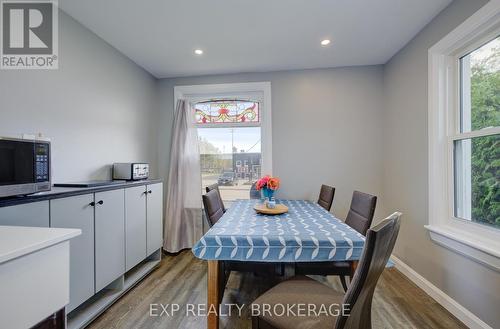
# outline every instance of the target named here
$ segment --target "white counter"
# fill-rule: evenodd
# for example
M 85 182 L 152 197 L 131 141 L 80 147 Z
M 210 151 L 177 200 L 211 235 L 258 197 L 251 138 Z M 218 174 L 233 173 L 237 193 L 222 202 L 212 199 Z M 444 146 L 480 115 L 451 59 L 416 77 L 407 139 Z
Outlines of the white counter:
M 9 323 L 9 328 L 16 329 L 29 328 L 61 309 L 69 303 L 69 239 L 80 235 L 81 231 L 77 229 L 44 228 L 22 227 L 0 226 L 0 292 L 0 318 L 3 323 Z
M 0 264 L 21 256 L 23 256 L 33 252 L 59 243 L 68 240 L 81 234 L 81 230 L 73 229 L 47 228 L 21 227 L 15 226 L 0 226 Z

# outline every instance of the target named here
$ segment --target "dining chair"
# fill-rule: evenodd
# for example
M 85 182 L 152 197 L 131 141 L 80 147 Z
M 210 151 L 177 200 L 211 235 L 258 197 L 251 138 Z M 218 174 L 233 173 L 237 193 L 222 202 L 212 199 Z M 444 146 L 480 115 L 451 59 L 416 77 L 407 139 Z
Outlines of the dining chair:
M 376 206 L 377 197 L 369 194 L 354 190 L 349 211 L 346 218 L 345 223 L 360 233 L 365 235 L 372 223 Z M 295 264 L 295 273 L 303 275 L 321 275 L 325 276 L 332 275 L 338 275 L 345 292 L 347 290 L 346 277 L 352 275 L 349 262 L 304 262 Z
M 371 307 L 375 288 L 393 250 L 399 231 L 401 213 L 395 212 L 378 225 L 368 231 L 364 249 L 351 285 L 345 294 L 339 292 L 305 276 L 294 277 L 275 286 L 256 299 L 251 306 L 251 310 L 276 309 L 274 305 L 306 305 L 307 310 L 312 309 L 312 304 L 315 310 L 319 310 L 323 307 L 327 310 L 334 310 L 330 314 L 320 313 L 302 314 L 306 316 L 294 316 L 290 313 L 280 316 L 271 312 L 252 312 L 252 329 L 272 329 L 276 328 L 299 329 L 309 328 L 362 329 L 371 329 Z
M 260 191 L 257 190 L 256 185 L 257 182 L 255 182 L 251 185 L 250 192 L 250 199 L 259 199 L 261 198 L 261 194 Z
M 209 226 L 211 227 L 221 218 L 224 213 L 222 201 L 220 198 L 219 192 L 215 189 L 214 189 L 207 192 L 206 194 L 202 195 L 202 198 L 205 212 Z
M 346 218 L 345 223 L 360 233 L 366 235 L 367 231 L 371 225 L 373 219 L 377 201 L 377 197 L 376 196 L 358 191 L 354 191 L 353 194 L 349 212 L 348 213 Z
M 220 186 L 216 183 L 210 185 L 205 188 L 207 193 L 213 190 L 216 190 L 219 196 L 220 201 L 222 205 L 222 209 L 225 214 L 226 210 L 224 203 L 223 203 L 219 187 Z
M 321 187 L 319 197 L 317 203 L 322 207 L 328 211 L 330 211 L 333 201 L 335 192 L 335 188 L 323 184 Z
M 219 297 L 222 302 L 223 293 L 228 279 L 230 275 L 231 271 L 244 272 L 249 272 L 261 275 L 283 275 L 284 268 L 281 263 L 259 262 L 227 261 L 220 261 L 219 264 Z M 223 209 L 222 201 L 216 189 L 212 189 L 202 196 L 202 199 L 206 217 L 210 227 L 216 224 L 224 214 Z

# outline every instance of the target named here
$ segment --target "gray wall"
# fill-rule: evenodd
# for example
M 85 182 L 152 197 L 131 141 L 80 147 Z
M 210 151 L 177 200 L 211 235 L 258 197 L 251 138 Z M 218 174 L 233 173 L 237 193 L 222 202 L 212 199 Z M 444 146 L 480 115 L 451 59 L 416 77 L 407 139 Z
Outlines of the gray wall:
M 348 209 L 353 190 L 356 189 L 380 195 L 382 186 L 381 176 L 382 170 L 382 95 L 382 68 L 378 66 L 363 67 L 228 75 L 191 78 L 166 79 L 160 80 L 159 86 L 161 110 L 161 126 L 169 128 L 160 130 L 160 169 L 166 174 L 168 170 L 170 139 L 170 130 L 173 113 L 173 88 L 177 85 L 270 81 L 272 92 L 273 173 L 282 179 L 282 188 L 279 192 L 278 197 L 316 200 L 322 183 L 331 184 L 337 188 L 332 210 L 337 216 L 344 218 Z M 378 208 L 377 217 L 385 215 L 382 201 Z
M 107 165 L 117 161 L 150 161 L 154 166 L 157 161 L 156 129 L 153 124 L 156 113 L 155 101 L 156 93 L 156 80 L 144 70 L 64 13 L 60 11 L 59 20 L 59 53 L 60 57 L 59 70 L 25 70 L 0 70 L 0 136 L 20 136 L 24 133 L 41 133 L 52 138 L 53 156 L 53 181 L 58 182 L 108 178 L 110 172 Z
M 384 133 L 384 190 L 383 197 L 388 209 L 400 209 L 404 214 L 403 222 L 395 253 L 398 257 L 420 274 L 494 328 L 500 328 L 500 274 L 433 243 L 424 227 L 428 222 L 428 203 L 427 164 L 428 158 L 427 135 L 427 100 L 428 76 L 427 49 L 438 41 L 483 5 L 485 1 L 467 1 L 456 0 L 425 28 L 403 49 L 384 66 Z

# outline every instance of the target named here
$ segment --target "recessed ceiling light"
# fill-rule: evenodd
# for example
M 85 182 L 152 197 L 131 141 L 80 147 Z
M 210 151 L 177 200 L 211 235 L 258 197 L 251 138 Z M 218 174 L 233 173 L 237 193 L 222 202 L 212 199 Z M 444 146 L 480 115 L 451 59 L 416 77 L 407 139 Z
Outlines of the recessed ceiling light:
M 194 52 L 196 55 L 202 55 L 203 54 L 203 50 L 199 49 L 195 49 Z
M 324 46 L 326 46 L 330 44 L 331 42 L 331 40 L 327 39 L 325 39 L 321 41 L 321 45 Z

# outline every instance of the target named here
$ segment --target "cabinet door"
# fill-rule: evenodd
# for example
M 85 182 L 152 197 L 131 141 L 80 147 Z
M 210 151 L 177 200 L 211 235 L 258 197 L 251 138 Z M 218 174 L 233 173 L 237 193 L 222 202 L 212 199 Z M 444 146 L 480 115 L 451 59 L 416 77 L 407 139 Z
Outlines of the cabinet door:
M 70 312 L 89 298 L 94 295 L 94 208 L 91 204 L 94 200 L 94 194 L 88 194 L 79 196 L 50 200 L 51 211 L 50 216 L 50 226 L 60 228 L 76 228 L 81 230 L 82 234 L 70 240 L 70 303 L 66 308 L 67 312 Z
M 146 258 L 146 186 L 139 186 L 125 189 L 125 243 L 126 265 L 126 271 L 128 271 L 144 259 Z
M 147 255 L 149 255 L 160 248 L 163 243 L 163 183 L 156 183 L 158 184 L 147 185 Z
M 17 226 L 45 227 L 49 227 L 49 201 L 39 201 L 41 202 L 36 202 L 19 205 L 0 208 L 0 225 Z
M 95 193 L 95 291 L 96 293 L 121 276 L 125 271 L 125 233 L 124 202 L 124 189 Z

